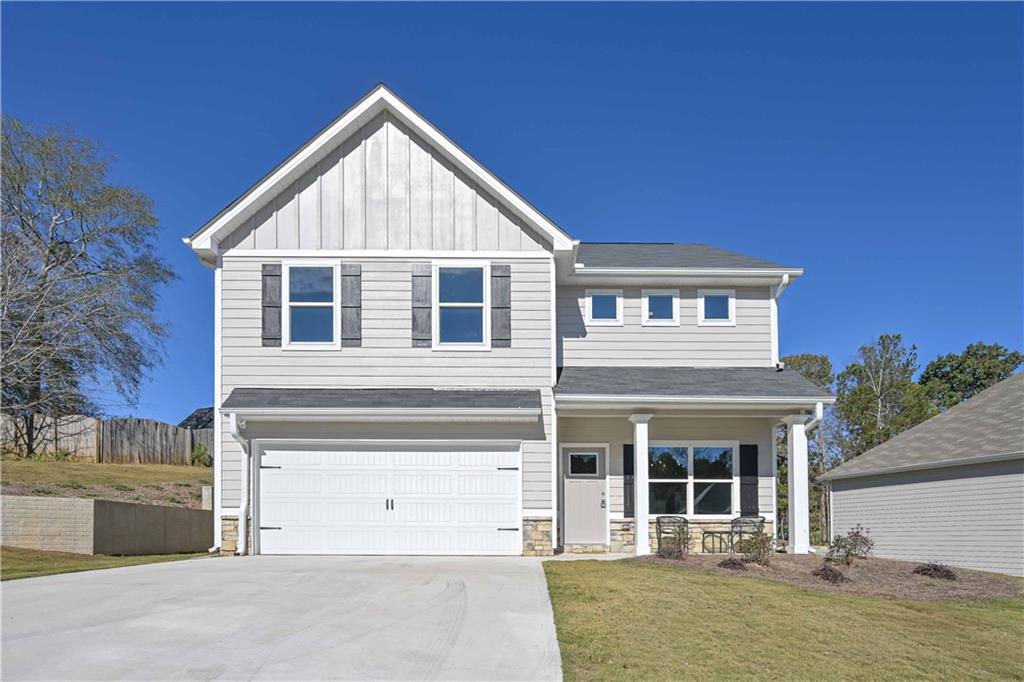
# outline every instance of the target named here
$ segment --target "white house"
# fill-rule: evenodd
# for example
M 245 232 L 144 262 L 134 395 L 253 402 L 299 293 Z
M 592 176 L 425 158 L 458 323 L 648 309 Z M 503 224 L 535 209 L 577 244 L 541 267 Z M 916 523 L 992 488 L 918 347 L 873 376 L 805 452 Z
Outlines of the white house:
M 772 426 L 785 422 L 790 432 L 790 551 L 808 552 L 806 433 L 831 397 L 796 373 L 778 368 L 778 300 L 804 271 L 700 244 L 583 243 L 576 241 L 387 89 L 379 85 L 185 241 L 215 273 L 216 536 L 222 551 L 244 553 L 469 554 L 549 554 L 556 550 L 650 552 L 647 528 L 659 514 L 685 515 L 695 529 L 718 527 L 742 515 L 762 516 L 774 527 L 776 477 Z

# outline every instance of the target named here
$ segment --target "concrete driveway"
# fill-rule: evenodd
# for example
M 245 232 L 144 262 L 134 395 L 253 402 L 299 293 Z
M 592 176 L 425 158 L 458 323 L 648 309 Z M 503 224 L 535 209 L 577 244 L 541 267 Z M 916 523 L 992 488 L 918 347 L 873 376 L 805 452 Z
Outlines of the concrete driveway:
M 561 679 L 561 666 L 549 598 L 540 561 L 526 558 L 255 557 L 203 559 L 3 582 L 2 679 L 197 679 L 398 679 L 402 680 L 455 679 Z

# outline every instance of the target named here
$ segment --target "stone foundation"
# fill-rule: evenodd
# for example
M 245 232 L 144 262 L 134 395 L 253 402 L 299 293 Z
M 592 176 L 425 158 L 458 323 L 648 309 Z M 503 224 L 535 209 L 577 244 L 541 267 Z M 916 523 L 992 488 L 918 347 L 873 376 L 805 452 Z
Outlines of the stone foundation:
M 578 543 L 568 544 L 564 546 L 564 552 L 574 554 L 600 554 L 609 552 L 609 546 L 604 544 L 588 543 L 586 544 Z
M 635 554 L 635 538 L 636 526 L 633 518 L 610 519 L 610 545 L 567 545 L 563 550 L 569 553 L 600 553 L 605 552 Z M 703 537 L 705 531 L 729 531 L 731 524 L 727 521 L 692 521 L 689 525 L 693 542 L 692 553 L 703 553 Z M 657 551 L 656 523 L 654 519 L 650 519 L 648 532 L 652 554 Z M 773 529 L 773 525 L 771 521 L 766 521 L 764 531 L 771 536 Z M 709 545 L 708 550 L 713 553 L 719 548 Z M 721 547 L 722 552 L 728 552 L 727 548 Z
M 705 531 L 728 532 L 731 527 L 730 521 L 690 521 L 689 526 L 692 542 L 691 552 L 696 553 L 704 553 L 704 535 Z M 657 549 L 657 535 L 655 518 L 649 520 L 649 533 L 651 552 L 655 553 Z M 717 545 L 714 539 L 709 538 L 708 553 L 729 553 L 728 547 Z M 764 525 L 764 532 L 770 536 L 774 530 L 772 521 L 766 521 Z
M 238 516 L 234 517 L 222 517 L 222 533 L 220 551 L 220 555 L 234 555 L 238 548 Z
M 610 551 L 613 553 L 635 553 L 635 523 L 633 519 L 610 519 Z
M 551 517 L 524 517 L 522 526 L 523 556 L 551 556 L 554 552 L 552 537 L 553 526 Z

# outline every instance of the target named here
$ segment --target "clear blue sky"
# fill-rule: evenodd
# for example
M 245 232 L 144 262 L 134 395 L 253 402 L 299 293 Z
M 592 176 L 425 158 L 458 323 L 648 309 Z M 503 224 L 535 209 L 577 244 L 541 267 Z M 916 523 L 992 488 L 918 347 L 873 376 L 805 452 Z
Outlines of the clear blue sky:
M 159 310 L 173 325 L 164 366 L 151 376 L 138 407 L 114 406 L 110 411 L 177 421 L 212 397 L 212 276 L 180 241 L 380 80 L 578 239 L 703 242 L 807 269 L 781 301 L 781 352 L 825 352 L 841 367 L 861 345 L 884 332 L 900 332 L 919 347 L 922 363 L 977 339 L 1022 348 L 1022 36 L 1024 13 L 1021 4 L 539 5 L 5 4 L 2 8 L 2 103 L 4 111 L 32 122 L 70 125 L 117 157 L 113 175 L 151 194 L 161 223 L 160 250 L 181 278 L 164 292 Z

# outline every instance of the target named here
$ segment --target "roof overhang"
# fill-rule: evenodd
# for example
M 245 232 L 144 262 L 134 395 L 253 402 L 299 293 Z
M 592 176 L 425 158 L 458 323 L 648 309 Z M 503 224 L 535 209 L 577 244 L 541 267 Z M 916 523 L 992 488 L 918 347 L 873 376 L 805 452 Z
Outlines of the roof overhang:
M 428 141 L 438 153 L 492 194 L 530 227 L 551 241 L 553 250 L 570 252 L 574 242 L 566 233 L 415 111 L 381 83 L 250 188 L 194 234 L 183 239 L 205 262 L 215 261 L 220 240 L 238 228 L 270 198 L 283 191 L 324 158 L 338 145 L 383 111 L 387 111 L 402 123 Z
M 556 393 L 555 400 L 558 410 L 613 410 L 654 409 L 708 412 L 748 412 L 768 415 L 815 411 L 819 404 L 832 404 L 836 400 L 832 397 L 809 398 L 805 397 L 748 396 L 622 395 L 566 394 Z
M 572 263 L 572 269 L 562 276 L 562 283 L 573 285 L 585 285 L 593 283 L 621 285 L 625 286 L 663 281 L 667 283 L 711 285 L 768 286 L 778 285 L 784 276 L 788 276 L 788 284 L 803 274 L 803 269 L 795 268 L 766 269 L 760 268 L 644 268 L 586 267 L 579 263 Z
M 817 481 L 830 481 L 872 477 L 906 472 L 963 466 L 1018 459 L 1024 459 L 1024 452 L 1013 452 L 943 460 L 932 462 L 923 462 L 894 467 L 884 468 L 860 472 L 845 472 L 841 470 L 842 466 L 834 470 L 825 473 L 818 477 Z
M 376 422 L 535 422 L 541 415 L 541 410 L 530 408 L 314 408 L 229 408 L 220 409 L 222 414 L 234 415 L 236 420 L 285 421 L 309 421 L 330 422 L 343 421 Z

